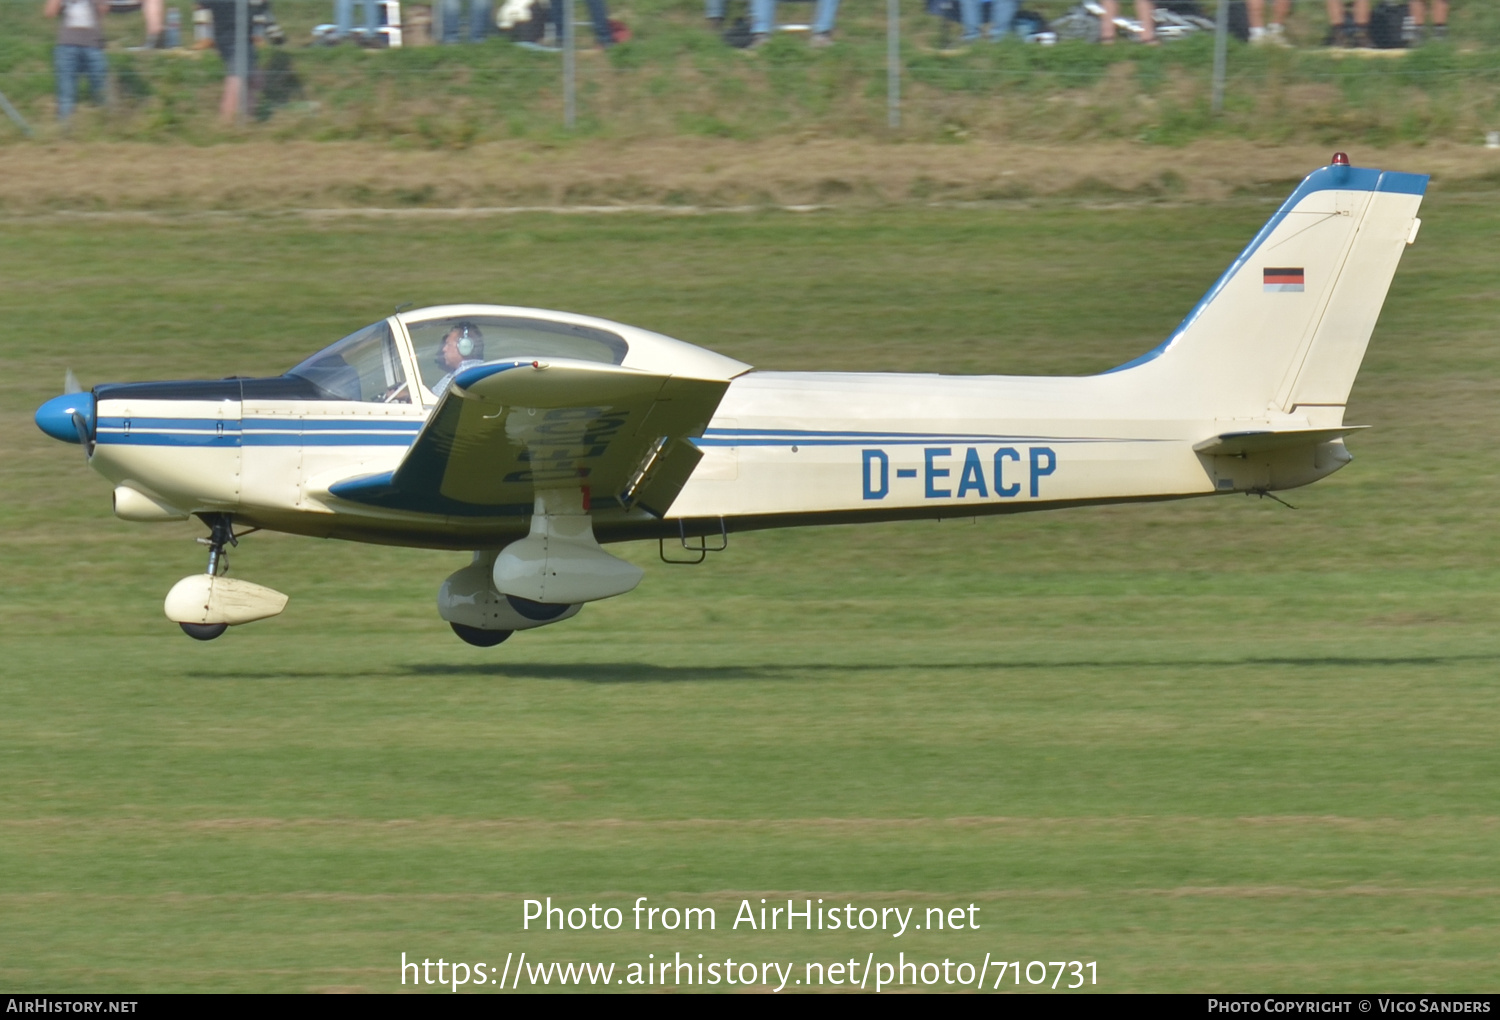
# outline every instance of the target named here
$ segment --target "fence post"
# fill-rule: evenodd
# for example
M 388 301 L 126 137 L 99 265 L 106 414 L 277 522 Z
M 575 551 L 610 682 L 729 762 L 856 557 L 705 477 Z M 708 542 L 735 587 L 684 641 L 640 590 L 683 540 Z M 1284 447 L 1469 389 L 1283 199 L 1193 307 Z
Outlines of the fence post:
M 1230 0 L 1219 0 L 1217 12 L 1212 85 L 1212 114 L 1217 115 L 1222 112 L 1225 83 L 1229 13 Z
M 574 0 L 561 0 L 562 6 L 564 89 L 564 100 L 565 104 L 564 119 L 565 129 L 570 132 L 574 129 L 576 120 L 575 54 L 573 6 Z
M 248 122 L 250 85 L 249 78 L 249 43 L 250 31 L 248 5 L 248 0 L 239 0 L 236 4 L 236 19 L 235 32 L 236 44 L 235 65 L 232 72 L 239 78 L 239 99 L 237 117 L 239 125 L 243 126 Z
M 888 126 L 897 129 L 900 125 L 900 12 L 899 0 L 887 0 L 887 19 L 888 23 L 887 38 L 888 106 Z

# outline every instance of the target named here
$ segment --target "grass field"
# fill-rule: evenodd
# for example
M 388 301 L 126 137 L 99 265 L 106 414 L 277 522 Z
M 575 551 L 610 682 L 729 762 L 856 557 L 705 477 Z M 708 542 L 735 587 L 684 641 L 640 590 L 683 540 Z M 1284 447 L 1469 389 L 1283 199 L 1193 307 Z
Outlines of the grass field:
M 334 222 L 281 218 L 44 219 L 0 222 L 0 309 L 8 325 L 0 390 L 0 698 L 0 985 L 16 990 L 398 990 L 400 955 L 470 961 L 697 958 L 831 962 L 838 959 L 1097 960 L 1099 990 L 1493 990 L 1500 981 L 1500 651 L 1493 439 L 1500 427 L 1496 194 L 1436 190 L 1396 280 L 1351 402 L 1356 463 L 1322 484 L 1285 494 L 1296 510 L 1244 497 L 985 520 L 748 534 L 700 568 L 664 567 L 648 545 L 623 550 L 648 571 L 640 590 L 488 651 L 461 645 L 434 614 L 433 591 L 463 557 L 255 535 L 231 555 L 236 573 L 290 593 L 288 613 L 202 646 L 161 618 L 161 595 L 203 562 L 197 525 L 131 526 L 110 517 L 108 486 L 29 421 L 69 366 L 92 382 L 275 372 L 401 301 L 494 300 L 570 308 L 652 327 L 768 368 L 1076 373 L 1102 370 L 1156 344 L 1272 210 L 1262 198 L 1177 209 L 1144 204 L 660 217 L 633 216 Z M 793 897 L 873 907 L 980 906 L 978 931 L 886 933 L 729 931 L 738 901 Z M 521 932 L 522 898 L 550 896 L 567 905 L 717 906 L 715 932 Z

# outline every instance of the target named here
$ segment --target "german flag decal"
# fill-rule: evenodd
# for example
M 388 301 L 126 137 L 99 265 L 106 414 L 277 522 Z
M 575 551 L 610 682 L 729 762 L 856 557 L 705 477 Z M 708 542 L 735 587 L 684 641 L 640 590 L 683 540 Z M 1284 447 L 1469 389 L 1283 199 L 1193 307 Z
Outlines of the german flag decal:
M 1303 292 L 1305 288 L 1304 268 L 1299 267 L 1294 268 L 1264 268 L 1263 273 L 1263 288 L 1265 292 Z

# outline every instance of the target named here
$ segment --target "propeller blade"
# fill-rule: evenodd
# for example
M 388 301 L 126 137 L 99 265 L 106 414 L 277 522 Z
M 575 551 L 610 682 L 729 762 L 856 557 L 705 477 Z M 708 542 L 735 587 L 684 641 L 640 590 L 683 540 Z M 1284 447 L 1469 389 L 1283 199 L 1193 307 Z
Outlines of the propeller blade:
M 82 388 L 77 377 L 71 368 L 66 370 L 63 391 L 64 395 L 82 392 Z
M 71 416 L 72 423 L 77 431 L 80 443 L 84 448 L 87 460 L 91 457 L 94 451 L 94 440 L 89 436 L 87 423 L 83 415 L 75 411 Z

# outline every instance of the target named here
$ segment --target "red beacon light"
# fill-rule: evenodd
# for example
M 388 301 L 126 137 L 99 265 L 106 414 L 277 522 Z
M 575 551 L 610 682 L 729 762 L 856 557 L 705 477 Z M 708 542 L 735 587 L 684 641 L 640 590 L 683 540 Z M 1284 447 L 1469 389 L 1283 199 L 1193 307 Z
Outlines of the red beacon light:
M 1335 152 L 1332 157 L 1331 166 L 1338 166 L 1347 167 L 1351 164 L 1348 155 L 1343 152 Z

